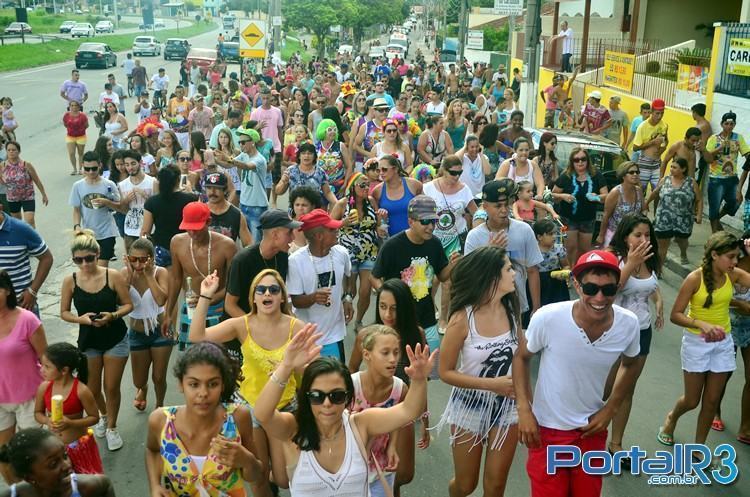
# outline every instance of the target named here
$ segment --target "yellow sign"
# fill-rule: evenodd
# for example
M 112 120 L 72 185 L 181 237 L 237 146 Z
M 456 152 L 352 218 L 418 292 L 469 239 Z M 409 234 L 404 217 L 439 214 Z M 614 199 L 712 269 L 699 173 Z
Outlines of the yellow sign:
M 742 76 L 750 76 L 750 39 L 740 38 L 730 38 L 729 49 L 727 55 L 726 73 Z
M 630 92 L 632 91 L 635 65 L 635 55 L 624 53 L 609 51 L 605 51 L 603 80 L 603 84 L 607 86 Z
M 266 22 L 261 20 L 252 19 L 250 20 L 240 20 L 240 39 L 239 56 L 245 58 L 258 58 L 262 59 L 266 57 L 267 33 L 267 26 Z

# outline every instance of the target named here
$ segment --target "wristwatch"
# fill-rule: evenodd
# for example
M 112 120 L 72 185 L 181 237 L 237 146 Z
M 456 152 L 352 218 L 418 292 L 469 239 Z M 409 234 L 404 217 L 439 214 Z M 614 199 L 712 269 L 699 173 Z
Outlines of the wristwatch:
M 347 293 L 343 296 L 342 300 L 343 302 L 352 303 L 353 301 L 353 297 L 351 294 Z

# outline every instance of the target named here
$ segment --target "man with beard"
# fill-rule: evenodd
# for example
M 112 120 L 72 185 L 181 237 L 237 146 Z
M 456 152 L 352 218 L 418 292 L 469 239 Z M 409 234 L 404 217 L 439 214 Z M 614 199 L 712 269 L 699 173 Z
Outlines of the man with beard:
M 229 182 L 227 176 L 222 173 L 211 173 L 206 176 L 204 188 L 207 199 L 207 204 L 211 212 L 211 216 L 208 228 L 212 231 L 226 236 L 236 242 L 237 238 L 240 238 L 242 245 L 247 246 L 253 244 L 253 239 L 248 228 L 246 219 L 239 209 L 226 200 L 226 193 Z
M 141 166 L 141 154 L 134 150 L 124 150 L 122 153 L 125 167 L 129 176 L 118 184 L 121 195 L 121 211 L 126 215 L 124 225 L 126 253 L 130 246 L 140 235 L 144 213 L 144 207 L 146 200 L 154 194 L 154 190 L 158 187 L 158 183 L 154 177 L 145 174 Z
M 197 304 L 202 280 L 210 274 L 215 273 L 220 277 L 220 287 L 211 301 L 206 321 L 206 326 L 212 326 L 218 323 L 223 313 L 226 281 L 226 277 L 229 265 L 237 250 L 236 244 L 226 236 L 210 231 L 208 227 L 211 215 L 210 209 L 206 204 L 196 201 L 186 205 L 183 210 L 183 217 L 179 229 L 187 231 L 173 236 L 170 245 L 170 252 L 172 256 L 172 264 L 169 268 L 169 280 L 168 297 L 162 329 L 167 330 L 171 324 L 177 322 L 177 301 L 181 290 L 187 290 L 186 278 L 191 277 L 192 298 L 184 302 L 180 309 L 179 330 L 179 339 L 180 347 L 183 351 L 188 342 L 191 311 Z M 236 351 L 240 351 L 238 343 L 234 349 L 231 345 L 227 347 L 231 355 L 237 358 Z

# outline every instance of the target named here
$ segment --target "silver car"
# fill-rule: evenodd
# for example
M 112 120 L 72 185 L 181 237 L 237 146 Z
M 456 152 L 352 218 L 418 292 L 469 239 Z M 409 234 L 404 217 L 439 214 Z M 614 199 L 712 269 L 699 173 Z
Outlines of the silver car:
M 132 50 L 135 56 L 144 55 L 149 54 L 147 55 L 158 56 L 162 54 L 162 48 L 160 42 L 155 37 L 149 36 L 139 36 L 134 39 Z

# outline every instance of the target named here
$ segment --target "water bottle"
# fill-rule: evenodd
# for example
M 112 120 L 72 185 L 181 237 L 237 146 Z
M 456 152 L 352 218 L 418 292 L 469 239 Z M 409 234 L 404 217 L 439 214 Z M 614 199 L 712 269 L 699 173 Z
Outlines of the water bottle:
M 188 320 L 192 322 L 194 311 L 196 305 L 195 300 L 196 295 L 192 288 L 192 277 L 188 276 L 186 279 L 187 287 L 185 294 L 186 307 Z

